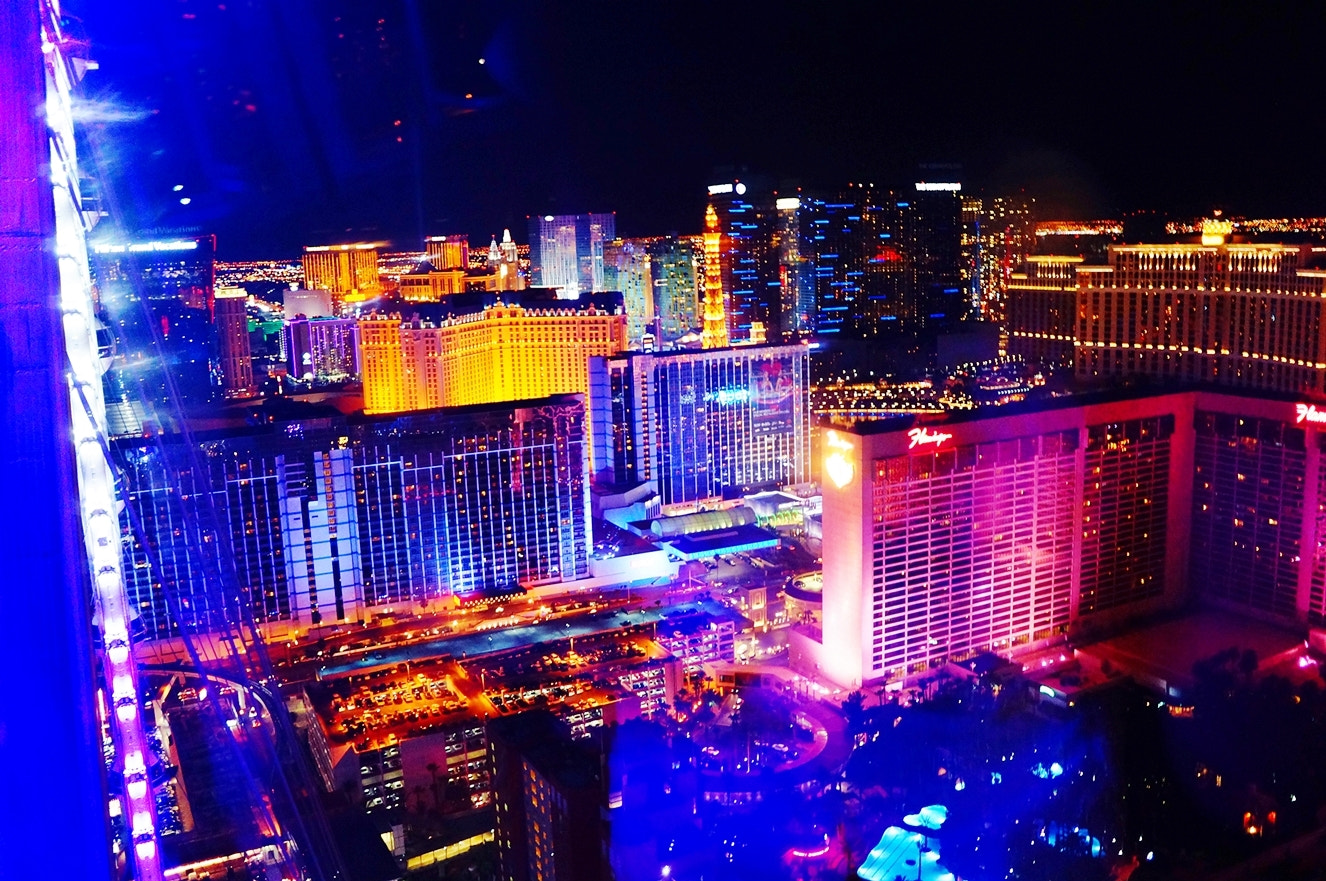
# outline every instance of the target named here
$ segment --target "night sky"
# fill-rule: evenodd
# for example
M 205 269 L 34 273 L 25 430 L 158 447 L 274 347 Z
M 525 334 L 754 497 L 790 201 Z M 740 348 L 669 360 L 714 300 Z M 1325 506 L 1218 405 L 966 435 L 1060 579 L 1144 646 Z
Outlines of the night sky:
M 446 3 L 435 0 L 225 0 L 66 0 L 67 11 L 81 18 L 101 67 L 86 78 L 85 122 L 117 220 L 128 230 L 216 232 L 221 259 L 294 255 L 301 245 L 372 237 L 416 249 L 422 235 L 463 232 L 480 241 L 509 225 L 523 242 L 526 214 L 615 211 L 621 236 L 699 231 L 706 184 L 736 176 L 828 193 L 853 180 L 900 188 L 918 179 L 918 163 L 961 163 L 964 188 L 993 194 L 1023 190 L 1039 200 L 1042 216 L 1089 217 L 1147 208 L 1191 216 L 1218 206 L 1242 215 L 1326 214 L 1322 97 L 1326 65 L 1316 44 L 1326 22 L 1326 3 L 1301 13 L 1263 11 L 1254 4 L 1077 4 L 978 4 L 969 10 L 941 3 Z

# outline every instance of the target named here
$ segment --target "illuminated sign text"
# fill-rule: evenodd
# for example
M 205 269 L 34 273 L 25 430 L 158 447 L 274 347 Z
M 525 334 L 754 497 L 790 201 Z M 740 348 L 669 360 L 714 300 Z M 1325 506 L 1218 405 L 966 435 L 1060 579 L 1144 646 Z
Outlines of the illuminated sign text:
M 1326 411 L 1320 410 L 1316 405 L 1300 403 L 1296 405 L 1296 423 L 1301 424 L 1306 422 L 1316 424 L 1326 424 Z
M 135 253 L 148 252 L 196 250 L 199 246 L 197 241 L 181 240 L 177 241 L 152 242 L 124 244 L 100 244 L 93 247 L 94 252 L 99 254 L 131 252 Z
M 716 391 L 708 392 L 704 396 L 706 401 L 717 403 L 724 406 L 736 403 L 740 403 L 748 401 L 751 397 L 751 393 L 749 389 L 721 389 Z
M 951 439 L 952 435 L 944 432 L 932 431 L 922 427 L 910 429 L 907 434 L 910 439 L 909 450 L 924 445 L 932 445 L 937 446 Z

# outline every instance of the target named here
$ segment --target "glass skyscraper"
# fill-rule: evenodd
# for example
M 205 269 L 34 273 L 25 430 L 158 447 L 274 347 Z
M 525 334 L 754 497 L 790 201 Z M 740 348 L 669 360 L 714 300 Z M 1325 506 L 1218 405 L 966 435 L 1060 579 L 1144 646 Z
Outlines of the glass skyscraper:
M 895 331 L 942 326 L 964 317 L 970 299 L 962 285 L 961 216 L 957 184 L 918 184 L 916 193 L 898 193 L 855 182 L 830 198 L 799 197 L 796 215 L 802 259 L 810 261 L 799 278 L 790 274 L 794 261 L 785 261 L 784 286 L 793 290 L 786 298 L 801 303 L 813 296 L 814 308 L 809 320 L 816 335 L 868 339 Z
M 674 340 L 700 326 L 699 299 L 699 285 L 704 275 L 700 267 L 702 254 L 691 239 L 684 237 L 668 236 L 652 240 L 646 247 L 650 260 L 654 304 L 662 335 L 665 340 Z
M 621 292 L 627 319 L 627 339 L 631 347 L 638 347 L 646 333 L 654 333 L 656 312 L 654 294 L 652 258 L 649 251 L 653 239 L 614 239 L 604 245 L 604 290 Z
M 944 327 L 967 316 L 971 297 L 964 287 L 962 265 L 962 218 L 960 184 L 956 182 L 923 182 L 915 183 L 915 191 L 896 204 L 902 211 L 904 239 L 909 258 L 910 320 L 918 326 Z
M 852 184 L 832 200 L 808 200 L 802 235 L 813 264 L 816 334 L 868 339 L 894 329 L 913 316 L 908 296 L 910 257 L 902 237 L 900 211 L 909 206 L 898 204 L 889 191 L 877 191 L 873 186 Z
M 798 196 L 779 198 L 775 200 L 774 228 L 772 242 L 778 265 L 778 327 L 784 339 L 798 338 L 809 334 L 813 328 L 815 277 L 803 227 L 809 223 L 809 213 Z
M 577 294 L 605 290 L 604 265 L 604 244 L 616 238 L 614 213 L 610 213 L 571 215 L 548 215 L 528 218 L 532 286 L 556 288 L 561 297 L 574 298 Z
M 737 497 L 751 491 L 809 480 L 809 349 L 803 345 L 767 345 L 688 352 L 631 353 L 615 358 L 595 358 L 591 363 L 591 396 L 594 430 L 594 468 L 611 484 L 654 481 L 665 505 Z
M 714 208 L 721 236 L 720 249 L 722 287 L 727 305 L 728 338 L 730 342 L 771 342 L 780 340 L 779 283 L 776 258 L 772 251 L 772 203 L 758 200 L 754 193 L 749 193 L 746 183 L 734 182 L 709 186 L 709 205 Z

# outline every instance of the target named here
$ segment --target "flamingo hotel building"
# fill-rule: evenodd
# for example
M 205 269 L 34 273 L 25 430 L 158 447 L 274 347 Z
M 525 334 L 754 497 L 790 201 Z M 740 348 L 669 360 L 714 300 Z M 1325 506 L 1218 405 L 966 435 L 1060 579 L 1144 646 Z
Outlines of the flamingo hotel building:
M 988 650 L 1011 652 L 1059 642 L 1072 630 L 1102 625 L 1196 602 L 1307 630 L 1326 619 L 1326 407 L 1295 396 L 1253 397 L 1236 392 L 1180 391 L 1158 394 L 1120 394 L 1020 405 L 933 421 L 892 420 L 821 432 L 824 514 L 823 627 L 793 631 L 793 662 L 847 687 L 907 677 Z

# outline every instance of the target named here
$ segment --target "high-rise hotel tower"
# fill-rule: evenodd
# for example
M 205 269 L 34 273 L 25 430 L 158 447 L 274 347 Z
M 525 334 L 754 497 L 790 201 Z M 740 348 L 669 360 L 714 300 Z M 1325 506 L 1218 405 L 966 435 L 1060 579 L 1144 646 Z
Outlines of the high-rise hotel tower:
M 1109 381 L 1138 376 L 1173 382 L 1198 383 L 1300 394 L 1326 393 L 1326 254 L 1308 245 L 1226 242 L 1229 223 L 1206 222 L 1201 242 L 1111 245 L 1105 263 L 1093 263 L 1079 256 L 1032 256 L 1010 279 L 1007 308 L 1010 353 L 1055 366 L 1072 362 L 1078 379 Z
M 375 316 L 361 320 L 359 326 L 365 407 L 367 413 L 402 412 L 440 407 L 538 398 L 553 394 L 588 392 L 587 368 L 590 357 L 615 355 L 627 347 L 627 322 L 618 293 L 596 294 L 576 301 L 541 299 L 528 292 L 501 294 L 473 294 L 450 298 L 433 313 L 418 305 L 421 317 Z
M 591 365 L 591 420 L 594 439 L 593 463 L 599 478 L 616 486 L 652 481 L 666 505 L 736 497 L 750 491 L 810 480 L 809 347 L 801 343 L 655 353 L 626 353 L 618 357 L 595 358 Z
M 1068 399 L 1049 405 L 1018 405 L 942 421 L 891 421 L 824 433 L 824 597 L 822 633 L 799 632 L 793 639 L 794 661 L 818 668 L 843 686 L 900 678 L 987 650 L 1006 651 L 1060 639 L 1075 624 L 1146 614 L 1193 600 L 1303 629 L 1326 619 L 1326 517 L 1319 512 L 1326 497 L 1326 408 L 1288 396 L 1276 399 L 1210 391 Z
M 1310 246 L 1225 243 L 1219 233 L 1207 233 L 1202 244 L 1111 246 L 1108 266 L 1078 266 L 1075 369 L 1079 378 L 1113 378 L 1141 375 L 1164 379 L 1301 393 L 1326 393 L 1326 263 Z
M 364 620 L 372 611 L 415 608 L 488 590 L 570 581 L 587 576 L 589 496 L 586 471 L 584 408 L 581 396 L 557 396 L 536 401 L 468 407 L 398 417 L 313 419 L 208 435 L 191 446 L 177 435 L 149 443 L 137 437 L 116 442 L 113 450 L 124 475 L 129 505 L 143 528 L 143 542 L 130 548 L 128 595 L 143 636 L 153 640 L 224 630 L 226 622 L 250 618 L 270 631 Z M 214 542 L 227 548 L 235 569 L 233 584 L 212 578 L 200 548 Z
M 604 290 L 604 245 L 615 238 L 615 213 L 535 216 L 528 219 L 532 281 L 534 286 L 556 288 L 562 298 L 574 298 L 578 294 Z
M 354 243 L 337 245 L 306 247 L 302 259 L 304 275 L 304 288 L 326 290 L 331 293 L 334 313 L 339 314 L 344 303 L 362 302 L 380 296 L 381 285 L 377 262 L 377 249 L 381 243 Z
M 214 308 L 214 320 L 220 353 L 223 392 L 226 397 L 235 398 L 252 397 L 256 392 L 252 363 L 246 305 L 249 294 L 241 288 L 220 288 L 215 291 Z

